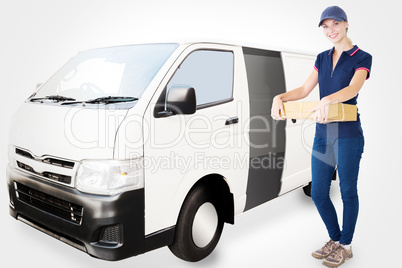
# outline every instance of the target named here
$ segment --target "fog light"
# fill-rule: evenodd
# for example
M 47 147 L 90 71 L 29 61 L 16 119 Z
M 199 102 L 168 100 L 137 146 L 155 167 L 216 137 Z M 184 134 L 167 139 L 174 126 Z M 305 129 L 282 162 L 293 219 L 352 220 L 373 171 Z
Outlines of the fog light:
M 101 232 L 100 235 L 99 239 L 99 243 L 106 244 L 111 246 L 120 244 L 122 243 L 121 239 L 122 235 L 121 233 L 122 229 L 120 225 L 114 225 L 112 226 L 104 227 Z

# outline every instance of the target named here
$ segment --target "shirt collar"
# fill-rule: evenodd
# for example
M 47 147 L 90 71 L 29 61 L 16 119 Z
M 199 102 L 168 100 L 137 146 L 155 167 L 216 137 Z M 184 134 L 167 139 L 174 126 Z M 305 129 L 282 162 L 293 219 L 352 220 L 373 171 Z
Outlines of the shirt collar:
M 356 55 L 354 54 L 359 50 L 361 49 L 356 45 L 354 45 L 353 48 L 347 51 L 343 51 L 350 56 Z M 328 54 L 329 55 L 331 55 L 333 52 L 334 48 L 335 47 L 331 48 Z

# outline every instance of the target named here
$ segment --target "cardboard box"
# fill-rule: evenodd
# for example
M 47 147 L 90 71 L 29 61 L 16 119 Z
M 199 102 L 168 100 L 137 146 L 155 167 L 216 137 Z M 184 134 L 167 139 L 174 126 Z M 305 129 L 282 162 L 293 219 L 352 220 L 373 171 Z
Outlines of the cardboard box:
M 284 102 L 284 107 L 285 115 L 281 115 L 285 118 L 290 119 L 313 119 L 314 113 L 308 111 L 315 107 L 320 101 L 310 101 L 308 102 Z M 335 104 L 330 104 L 329 112 L 328 117 L 328 122 L 351 121 L 357 121 L 357 106 L 353 105 L 340 103 Z

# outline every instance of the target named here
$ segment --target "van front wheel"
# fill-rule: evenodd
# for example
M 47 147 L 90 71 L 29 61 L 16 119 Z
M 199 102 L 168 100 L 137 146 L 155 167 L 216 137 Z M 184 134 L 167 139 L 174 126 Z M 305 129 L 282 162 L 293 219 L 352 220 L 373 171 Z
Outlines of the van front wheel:
M 211 192 L 206 189 L 206 186 L 200 185 L 191 191 L 184 203 L 182 207 L 176 227 L 176 231 L 174 241 L 169 247 L 172 252 L 178 257 L 186 261 L 195 262 L 207 257 L 215 248 L 220 238 L 223 228 L 224 223 L 220 211 L 220 202 Z

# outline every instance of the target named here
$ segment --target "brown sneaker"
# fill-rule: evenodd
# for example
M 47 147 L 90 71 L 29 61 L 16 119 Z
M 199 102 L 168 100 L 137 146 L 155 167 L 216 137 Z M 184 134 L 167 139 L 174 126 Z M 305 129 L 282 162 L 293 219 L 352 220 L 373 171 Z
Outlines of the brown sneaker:
M 324 259 L 330 255 L 334 250 L 336 246 L 336 243 L 331 239 L 330 241 L 325 244 L 322 248 L 317 250 L 312 253 L 312 256 L 317 259 Z
M 353 257 L 352 248 L 351 246 L 350 249 L 351 250 L 347 250 L 341 245 L 337 244 L 336 247 L 332 253 L 323 261 L 323 265 L 324 265 L 331 268 L 338 267 L 344 263 L 345 263 L 345 261 L 350 259 Z

